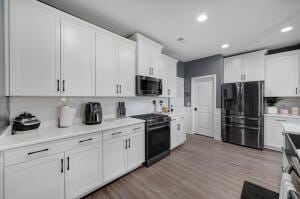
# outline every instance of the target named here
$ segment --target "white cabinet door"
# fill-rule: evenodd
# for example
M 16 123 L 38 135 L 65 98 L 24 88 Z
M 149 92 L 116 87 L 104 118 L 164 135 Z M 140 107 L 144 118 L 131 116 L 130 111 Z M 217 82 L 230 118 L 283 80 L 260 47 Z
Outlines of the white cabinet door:
M 128 138 L 128 170 L 134 169 L 135 168 L 139 166 L 144 162 L 145 162 L 145 132 L 140 132 L 130 135 Z
M 161 67 L 160 65 L 161 61 L 160 63 L 161 55 L 161 49 L 157 48 L 158 47 L 153 47 L 149 45 L 150 57 L 150 66 L 152 70 L 151 76 L 155 77 L 156 78 L 161 78 Z
M 140 75 L 145 76 L 149 76 L 151 75 L 150 66 L 150 61 L 149 50 L 148 46 L 145 42 L 141 41 L 140 41 L 137 46 L 137 74 Z
M 118 61 L 117 57 L 118 47 L 118 42 L 116 38 L 102 33 L 97 33 L 96 36 L 96 96 L 115 96 L 117 93 L 117 85 Z M 135 75 L 136 74 L 133 74 L 133 79 Z
M 95 32 L 84 24 L 82 24 L 76 21 L 61 21 L 61 67 L 62 91 L 63 95 L 70 96 L 91 96 L 95 95 Z
M 173 119 L 175 120 L 171 121 L 171 149 L 173 149 L 177 146 L 178 140 L 178 131 L 179 121 L 178 123 L 177 119 Z
M 18 198 L 27 199 L 39 198 L 48 199 L 64 199 L 64 171 L 62 165 L 62 163 L 64 156 L 63 154 L 59 154 L 50 156 L 7 167 L 4 169 L 5 177 L 4 181 L 5 185 L 5 199 L 20 199 Z
M 263 81 L 264 79 L 264 64 L 265 50 L 261 51 L 259 51 L 251 53 L 245 54 L 244 57 L 244 71 L 245 77 L 244 81 Z
M 135 44 L 120 40 L 119 42 L 118 55 L 118 83 L 120 87 L 119 92 L 119 96 L 135 96 Z
M 283 145 L 283 137 L 282 133 L 283 129 L 281 125 L 275 120 L 273 120 L 265 119 L 264 136 L 264 143 L 265 147 L 269 147 L 271 148 L 278 149 L 279 150 Z
M 168 79 L 169 95 L 171 97 L 176 97 L 177 95 L 177 77 L 176 79 L 177 75 L 177 61 L 173 60 L 170 61 L 170 62 L 168 73 Z
M 65 153 L 65 185 L 66 199 L 76 198 L 100 184 L 99 177 L 99 145 L 100 144 L 96 143 L 91 145 L 81 147 L 70 151 Z
M 298 96 L 298 90 L 299 62 L 299 53 L 284 53 L 280 54 L 266 56 L 265 77 L 265 96 L 268 97 L 274 96 L 283 97 L 287 97 Z
M 224 83 L 227 83 L 238 82 L 242 81 L 243 67 L 244 61 L 243 56 L 234 56 L 236 57 L 225 58 L 224 61 Z
M 125 142 L 126 138 L 122 137 L 114 139 L 110 140 L 108 140 L 103 142 L 103 176 L 104 182 L 106 182 L 116 178 L 125 173 L 127 169 L 127 151 Z
M 180 117 L 179 125 L 178 138 L 178 144 L 181 144 L 186 141 L 186 135 L 185 128 L 184 117 Z
M 59 90 L 57 89 L 60 77 L 60 23 L 59 18 L 54 15 L 47 7 L 37 2 L 29 1 L 14 1 L 10 1 L 10 84 L 10 94 L 13 96 L 55 96 L 60 94 Z

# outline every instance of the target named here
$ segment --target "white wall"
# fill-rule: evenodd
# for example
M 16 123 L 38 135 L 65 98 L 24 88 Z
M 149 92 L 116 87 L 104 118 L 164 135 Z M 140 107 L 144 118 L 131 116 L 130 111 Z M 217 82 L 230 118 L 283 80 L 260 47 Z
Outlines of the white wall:
M 11 115 L 11 119 L 15 118 L 16 116 L 25 111 L 27 111 L 37 116 L 42 122 L 41 127 L 54 127 L 58 125 L 58 113 L 61 106 L 65 104 L 70 106 L 76 108 L 76 113 L 74 121 L 74 124 L 81 124 L 83 120 L 85 103 L 90 102 L 100 102 L 102 106 L 104 119 L 108 118 L 112 118 L 116 117 L 117 102 L 124 101 L 127 109 L 127 116 L 133 115 L 140 114 L 150 113 L 154 111 L 154 107 L 152 101 L 155 99 L 158 105 L 160 100 L 163 100 L 164 106 L 168 106 L 168 98 L 133 97 L 135 98 L 116 98 L 78 97 L 65 97 L 66 101 L 64 102 L 62 97 L 11 97 L 10 103 Z

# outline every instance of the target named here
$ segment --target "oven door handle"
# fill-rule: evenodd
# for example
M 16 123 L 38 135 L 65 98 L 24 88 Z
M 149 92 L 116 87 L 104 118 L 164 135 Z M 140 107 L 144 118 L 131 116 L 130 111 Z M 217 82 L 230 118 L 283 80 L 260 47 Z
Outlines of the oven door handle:
M 171 126 L 168 124 L 166 124 L 166 125 L 154 127 L 153 128 L 149 127 L 151 128 L 148 128 L 148 132 L 154 131 L 155 130 L 160 129 Z

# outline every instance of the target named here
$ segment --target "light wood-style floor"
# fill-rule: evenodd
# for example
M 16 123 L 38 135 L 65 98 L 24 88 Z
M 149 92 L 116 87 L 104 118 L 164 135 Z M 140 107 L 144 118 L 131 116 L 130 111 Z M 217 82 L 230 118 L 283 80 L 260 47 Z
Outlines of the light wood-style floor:
M 279 187 L 281 175 L 281 168 L 282 158 L 281 153 L 267 150 L 262 151 L 220 142 L 213 140 L 213 139 L 197 135 L 189 135 L 186 144 L 174 150 L 171 155 L 152 166 L 148 168 L 143 167 L 138 169 L 110 184 L 87 196 L 86 199 L 141 199 L 145 198 L 154 199 L 158 198 L 165 199 L 239 199 L 242 190 L 243 182 L 246 180 L 277 192 L 279 192 Z

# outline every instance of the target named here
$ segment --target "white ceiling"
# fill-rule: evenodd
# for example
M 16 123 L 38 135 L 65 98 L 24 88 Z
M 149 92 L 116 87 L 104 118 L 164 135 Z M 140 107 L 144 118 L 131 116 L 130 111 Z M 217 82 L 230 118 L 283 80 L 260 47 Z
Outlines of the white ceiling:
M 228 55 L 265 48 L 272 49 L 300 43 L 300 0 L 41 0 L 41 1 L 79 17 L 123 36 L 127 37 L 136 32 L 142 33 L 165 46 L 164 53 L 182 61 L 188 61 L 213 55 L 219 54 Z M 207 21 L 200 23 L 196 20 L 199 15 L 205 13 L 208 17 Z M 293 30 L 284 34 L 279 31 L 286 26 L 294 26 Z M 231 46 L 226 49 L 221 49 L 221 44 L 227 43 Z M 182 36 L 186 41 L 181 43 L 176 40 Z

